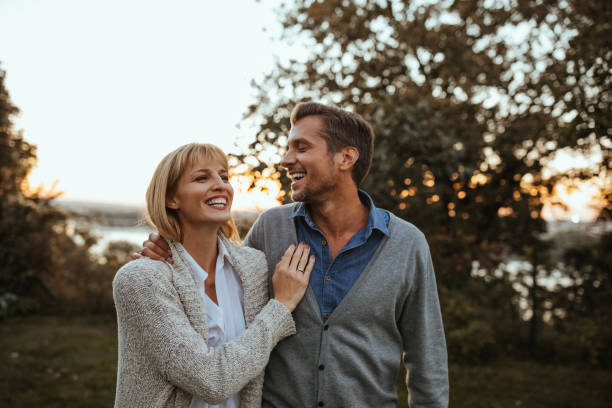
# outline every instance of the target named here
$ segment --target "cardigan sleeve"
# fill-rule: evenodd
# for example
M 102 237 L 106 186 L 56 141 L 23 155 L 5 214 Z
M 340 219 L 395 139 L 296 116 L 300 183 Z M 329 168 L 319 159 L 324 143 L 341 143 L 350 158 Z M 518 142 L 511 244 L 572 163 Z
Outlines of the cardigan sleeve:
M 404 352 L 404 360 L 408 373 L 406 380 L 409 393 L 411 407 L 447 407 L 449 389 L 446 344 L 433 266 L 428 246 L 423 235 L 419 234 L 415 241 L 411 259 L 415 260 L 408 268 L 406 276 L 408 280 L 409 294 L 404 304 L 399 323 L 402 337 Z
M 130 262 L 119 271 L 113 283 L 113 290 L 119 324 L 128 325 L 124 329 L 138 339 L 141 352 L 168 382 L 211 404 L 218 404 L 238 392 L 264 369 L 272 349 L 281 339 L 295 333 L 295 326 L 291 314 L 287 308 L 276 300 L 270 300 L 263 308 L 249 327 L 240 336 L 217 348 L 209 348 L 203 338 L 192 327 L 184 311 L 178 294 L 171 281 L 172 273 L 170 267 L 161 262 L 147 260 Z

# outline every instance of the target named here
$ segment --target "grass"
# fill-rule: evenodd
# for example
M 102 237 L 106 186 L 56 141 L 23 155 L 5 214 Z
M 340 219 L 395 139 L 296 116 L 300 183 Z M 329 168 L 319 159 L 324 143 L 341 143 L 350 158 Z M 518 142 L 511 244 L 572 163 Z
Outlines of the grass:
M 0 328 L 0 407 L 44 407 L 48 408 L 63 407 L 108 407 L 113 406 L 116 374 L 116 331 L 114 322 L 98 317 L 33 316 L 2 321 Z
M 113 406 L 116 372 L 116 329 L 113 320 L 95 316 L 33 316 L 3 320 L 0 325 L 0 407 L 92 407 L 90 408 Z M 450 365 L 451 393 L 451 407 L 514 407 L 584 407 L 588 408 L 607 407 L 612 399 L 612 372 L 574 365 L 550 365 L 531 362 L 505 361 L 483 366 Z M 405 387 L 398 386 L 400 402 L 397 407 L 407 407 Z
M 451 364 L 449 368 L 450 390 L 450 407 L 491 408 L 521 407 L 538 408 L 550 407 L 561 408 L 579 407 L 590 408 L 609 407 L 612 399 L 612 372 L 581 365 L 554 365 L 523 361 L 510 360 L 481 366 Z M 402 386 L 403 373 L 401 373 L 396 386 L 399 398 L 398 407 L 407 407 L 405 386 Z

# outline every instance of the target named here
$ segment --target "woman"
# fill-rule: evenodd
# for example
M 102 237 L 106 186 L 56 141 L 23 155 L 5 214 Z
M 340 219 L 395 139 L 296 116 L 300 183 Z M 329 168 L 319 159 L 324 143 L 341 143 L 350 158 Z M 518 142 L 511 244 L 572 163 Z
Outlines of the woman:
M 146 194 L 148 214 L 151 222 L 168 242 L 172 252 L 173 264 L 147 259 L 134 260 L 119 270 L 112 284 L 119 328 L 119 358 L 115 407 L 251 407 L 260 407 L 263 371 L 273 347 L 282 339 L 296 332 L 291 313 L 300 301 L 306 289 L 314 259 L 305 245 L 289 246 L 273 277 L 274 299 L 268 300 L 267 279 L 267 263 L 262 252 L 239 245 L 237 230 L 230 214 L 233 192 L 228 180 L 228 163 L 225 154 L 217 147 L 206 144 L 190 144 L 181 147 L 165 157 L 157 167 Z

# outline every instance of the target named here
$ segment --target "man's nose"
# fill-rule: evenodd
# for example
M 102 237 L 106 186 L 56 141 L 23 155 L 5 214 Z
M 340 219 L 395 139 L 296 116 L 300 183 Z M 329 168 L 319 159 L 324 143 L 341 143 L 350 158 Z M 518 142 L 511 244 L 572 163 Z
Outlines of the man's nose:
M 286 168 L 295 162 L 295 154 L 290 150 L 288 150 L 283 158 L 280 163 L 281 166 Z

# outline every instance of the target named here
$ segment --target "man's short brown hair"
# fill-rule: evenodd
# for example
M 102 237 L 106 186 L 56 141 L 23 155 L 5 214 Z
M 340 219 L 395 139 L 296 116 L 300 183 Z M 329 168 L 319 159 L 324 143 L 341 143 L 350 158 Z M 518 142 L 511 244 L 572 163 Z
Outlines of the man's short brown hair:
M 291 113 L 290 122 L 292 126 L 302 118 L 315 115 L 323 119 L 324 126 L 319 135 L 326 141 L 328 150 L 332 153 L 337 153 L 343 148 L 349 146 L 356 148 L 359 154 L 359 157 L 354 166 L 352 172 L 352 177 L 358 187 L 368 174 L 371 164 L 373 155 L 374 135 L 372 126 L 358 114 L 345 111 L 338 108 L 313 102 L 305 102 L 295 106 Z

